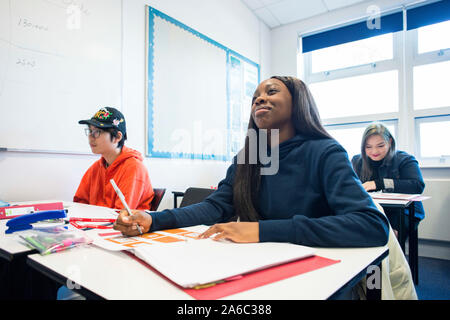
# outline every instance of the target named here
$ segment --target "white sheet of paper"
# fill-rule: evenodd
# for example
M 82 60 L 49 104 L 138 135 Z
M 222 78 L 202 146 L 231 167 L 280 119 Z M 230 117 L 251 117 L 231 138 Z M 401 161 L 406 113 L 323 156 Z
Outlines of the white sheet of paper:
M 420 196 L 422 195 L 418 194 L 410 194 L 390 193 L 376 192 L 373 192 L 369 193 L 373 199 L 378 199 L 397 200 L 411 200 Z
M 75 203 L 63 206 L 68 210 L 68 215 L 67 213 L 68 218 L 94 218 L 98 219 L 101 218 L 114 219 L 119 215 L 115 211 L 115 210 L 110 208 L 97 206 L 93 206 L 85 204 L 79 203 Z
M 193 240 L 157 246 L 144 246 L 134 249 L 135 255 L 149 264 L 174 282 L 183 287 L 189 288 L 206 283 L 214 282 L 250 272 L 293 261 L 313 255 L 313 248 L 287 243 L 276 243 L 272 242 L 260 243 L 238 243 L 219 241 L 209 239 Z

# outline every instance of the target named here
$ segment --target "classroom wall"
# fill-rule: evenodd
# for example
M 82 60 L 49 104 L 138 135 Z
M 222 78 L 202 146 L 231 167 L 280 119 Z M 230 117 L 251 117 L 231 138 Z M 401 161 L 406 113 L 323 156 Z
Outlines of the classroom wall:
M 297 62 L 298 42 L 298 35 L 334 26 L 345 22 L 351 19 L 357 19 L 366 15 L 368 5 L 377 4 L 380 8 L 381 12 L 398 7 L 401 3 L 406 4 L 418 1 L 386 0 L 379 0 L 374 2 L 370 1 L 317 16 L 298 22 L 272 29 L 271 31 L 272 41 L 272 62 L 271 60 L 272 73 L 282 75 L 298 75 L 301 70 L 301 60 Z M 449 189 L 443 189 L 438 187 L 438 185 L 450 185 L 450 168 L 421 168 L 424 179 L 427 185 L 423 193 L 433 198 L 425 201 L 424 205 L 426 212 L 426 218 L 419 229 L 419 251 L 419 255 L 440 258 L 450 259 L 450 242 L 440 240 L 443 239 L 442 230 L 432 227 L 438 225 L 450 225 L 450 217 L 448 207 L 443 201 L 450 198 L 450 193 Z
M 260 64 L 261 68 L 261 78 L 267 78 L 270 74 L 270 30 L 252 14 L 240 0 L 132 0 L 124 0 L 122 7 L 123 65 L 122 72 L 122 108 L 127 121 L 128 138 L 127 145 L 145 154 L 146 141 L 145 136 L 145 120 L 146 116 L 145 101 L 145 5 L 149 5 L 184 23 L 233 50 Z M 16 201 L 50 199 L 59 199 L 71 201 L 82 176 L 88 168 L 99 156 L 91 155 L 56 154 L 21 152 L 0 152 L 0 198 L 9 201 Z M 154 187 L 164 187 L 168 190 L 159 208 L 171 208 L 173 204 L 172 190 L 183 191 L 190 186 L 206 187 L 215 186 L 225 175 L 228 163 L 216 161 L 173 160 L 146 158 L 145 163 L 148 169 Z M 86 152 L 90 151 L 86 138 Z M 43 125 L 51 125 L 51 118 L 48 123 Z M 55 132 L 56 135 L 64 132 Z

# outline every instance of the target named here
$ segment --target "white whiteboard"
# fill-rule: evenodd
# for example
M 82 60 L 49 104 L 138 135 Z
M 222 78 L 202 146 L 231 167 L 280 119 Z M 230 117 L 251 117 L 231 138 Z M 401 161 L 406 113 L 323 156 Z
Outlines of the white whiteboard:
M 121 76 L 122 64 L 121 57 L 122 43 L 121 0 L 0 0 L 0 115 L 1 119 L 0 132 L 0 147 L 15 149 L 67 152 L 86 152 L 90 151 L 82 126 L 78 124 L 78 120 L 90 118 L 100 107 L 111 106 L 121 109 Z

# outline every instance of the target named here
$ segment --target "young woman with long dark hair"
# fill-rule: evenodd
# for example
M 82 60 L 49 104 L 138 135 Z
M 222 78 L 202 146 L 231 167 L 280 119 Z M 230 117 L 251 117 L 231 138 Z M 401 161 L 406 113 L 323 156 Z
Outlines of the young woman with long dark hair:
M 114 227 L 127 235 L 138 235 L 136 224 L 140 225 L 144 232 L 203 224 L 212 225 L 201 237 L 213 237 L 218 240 L 223 238 L 238 242 L 289 242 L 308 246 L 329 247 L 361 247 L 380 246 L 386 244 L 388 237 L 388 222 L 385 216 L 378 211 L 370 196 L 365 191 L 352 168 L 346 152 L 323 128 L 312 94 L 301 80 L 291 77 L 273 77 L 260 83 L 254 94 L 249 123 L 249 130 L 243 150 L 244 157 L 237 156 L 227 171 L 225 179 L 220 182 L 216 191 L 202 202 L 186 207 L 148 213 L 136 210 L 131 218 L 124 210 L 119 216 Z M 260 138 L 262 132 L 267 132 L 269 148 L 272 155 L 277 154 L 277 171 L 273 174 L 263 174 L 263 170 L 270 165 L 262 161 L 259 149 L 250 138 L 252 131 Z M 257 161 L 251 161 L 253 151 L 257 150 Z M 272 139 L 276 133 L 278 140 Z

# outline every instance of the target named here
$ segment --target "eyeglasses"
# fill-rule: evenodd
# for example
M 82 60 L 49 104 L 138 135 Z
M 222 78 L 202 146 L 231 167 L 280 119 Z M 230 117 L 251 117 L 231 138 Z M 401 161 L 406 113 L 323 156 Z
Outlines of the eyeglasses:
M 87 137 L 91 136 L 95 139 L 97 139 L 103 131 L 101 130 L 97 130 L 99 129 L 92 130 L 89 128 L 85 128 L 85 133 Z

